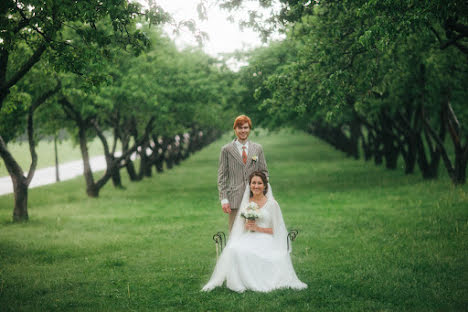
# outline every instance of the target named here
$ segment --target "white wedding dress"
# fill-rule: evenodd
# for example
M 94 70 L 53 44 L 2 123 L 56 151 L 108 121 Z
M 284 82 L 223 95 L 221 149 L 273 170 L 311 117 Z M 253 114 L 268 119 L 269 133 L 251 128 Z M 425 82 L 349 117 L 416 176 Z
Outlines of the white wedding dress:
M 215 269 L 209 281 L 201 290 L 209 291 L 216 287 L 221 286 L 226 280 L 226 286 L 233 291 L 240 292 L 247 290 L 266 292 L 281 288 L 304 289 L 308 286 L 299 280 L 295 273 L 287 246 L 287 232 L 279 205 L 273 197 L 270 185 L 265 205 L 259 209 L 259 217 L 256 221 L 258 226 L 273 229 L 273 234 L 246 231 L 244 227 L 244 219 L 238 214 L 233 226 L 228 242 L 217 262 Z M 247 185 L 241 207 L 245 207 L 249 199 L 249 190 Z

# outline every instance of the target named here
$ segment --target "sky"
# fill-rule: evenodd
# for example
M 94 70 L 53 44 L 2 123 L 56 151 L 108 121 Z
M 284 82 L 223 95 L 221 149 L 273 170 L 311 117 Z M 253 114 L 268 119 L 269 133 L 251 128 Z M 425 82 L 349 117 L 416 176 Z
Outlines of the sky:
M 256 32 L 250 29 L 244 29 L 241 31 L 237 23 L 228 22 L 228 16 L 234 13 L 221 9 L 215 4 L 213 0 L 207 1 L 207 10 L 208 20 L 201 21 L 198 19 L 197 6 L 200 0 L 156 0 L 155 2 L 165 10 L 171 14 L 176 21 L 193 19 L 196 23 L 198 29 L 207 33 L 209 38 L 203 45 L 203 50 L 208 54 L 216 57 L 223 53 L 229 53 L 238 50 L 247 50 L 262 45 L 260 37 Z M 182 31 L 176 38 L 173 32 L 171 26 L 166 26 L 165 29 L 169 36 L 175 40 L 177 47 L 182 48 L 188 46 L 196 46 L 197 43 L 193 35 L 188 31 Z M 247 12 L 235 12 L 236 17 L 246 16 Z M 253 3 L 248 6 L 253 9 L 258 9 L 257 5 Z M 243 64 L 229 64 L 236 67 Z

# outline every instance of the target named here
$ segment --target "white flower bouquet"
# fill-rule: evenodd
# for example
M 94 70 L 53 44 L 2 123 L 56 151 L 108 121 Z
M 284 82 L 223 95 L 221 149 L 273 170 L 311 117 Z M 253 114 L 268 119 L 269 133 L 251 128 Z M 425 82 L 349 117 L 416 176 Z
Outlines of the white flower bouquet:
M 241 216 L 246 219 L 249 220 L 254 220 L 258 218 L 259 218 L 258 209 L 259 209 L 258 205 L 254 202 L 249 202 L 243 209 L 241 212 Z

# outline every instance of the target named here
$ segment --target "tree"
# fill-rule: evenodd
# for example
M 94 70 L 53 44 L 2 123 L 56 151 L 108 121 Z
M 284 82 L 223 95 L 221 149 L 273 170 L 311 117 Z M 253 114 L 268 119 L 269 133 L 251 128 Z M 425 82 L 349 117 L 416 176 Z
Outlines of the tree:
M 7 144 L 13 133 L 18 133 L 22 122 L 14 123 L 14 129 L 0 131 L 0 153 L 15 184 L 15 198 L 14 221 L 27 220 L 27 187 L 33 176 L 37 159 L 34 148 L 35 143 L 34 136 L 33 115 L 37 108 L 50 96 L 52 91 L 57 92 L 58 88 L 47 89 L 31 101 L 29 107 L 27 92 L 17 91 L 21 87 L 20 83 L 43 58 L 47 56 L 48 64 L 59 71 L 71 71 L 87 77 L 90 81 L 99 76 L 91 77 L 84 72 L 88 59 L 100 55 L 106 55 L 106 46 L 117 44 L 130 47 L 138 51 L 144 47 L 147 41 L 141 32 L 129 29 L 137 16 L 144 15 L 150 20 L 158 23 L 167 20 L 169 16 L 161 10 L 141 12 L 140 6 L 123 0 L 115 2 L 101 1 L 48 1 L 47 3 L 33 0 L 17 1 L 7 0 L 0 5 L 0 119 L 20 118 L 19 113 L 27 111 L 28 119 L 27 125 L 29 138 L 29 144 L 33 161 L 27 177 L 24 176 L 23 172 L 7 149 Z M 110 17 L 114 31 L 110 33 L 102 31 L 101 22 Z M 73 38 L 68 37 L 72 33 Z
M 33 70 L 20 82 L 18 86 L 21 91 L 14 90 L 11 95 L 11 99 L 17 103 L 10 106 L 11 111 L 0 114 L 0 154 L 11 177 L 15 196 L 15 203 L 13 213 L 13 221 L 22 221 L 28 219 L 27 203 L 28 201 L 28 188 L 36 170 L 37 160 L 37 156 L 35 148 L 37 142 L 34 124 L 34 116 L 39 107 L 44 104 L 47 100 L 59 91 L 61 83 L 49 75 L 46 66 Z M 20 134 L 24 133 L 24 130 L 26 130 L 31 157 L 31 163 L 27 175 L 25 175 L 23 170 L 14 157 L 8 150 L 7 144 Z M 3 113 L 7 110 L 4 106 Z
M 441 155 L 454 184 L 466 182 L 467 129 L 463 122 L 467 111 L 461 96 L 466 96 L 466 89 L 460 88 L 466 81 L 467 13 L 467 6 L 465 1 L 454 1 L 447 5 L 444 1 L 433 1 L 429 4 L 423 2 L 401 1 L 397 3 L 377 1 L 280 1 L 284 5 L 275 17 L 268 20 L 289 30 L 287 36 L 296 58 L 276 68 L 256 90 L 257 98 L 270 119 L 278 121 L 291 120 L 299 127 L 310 130 L 356 158 L 359 139 L 363 143 L 366 160 L 374 157 L 376 163 L 381 163 L 384 158 L 387 168 L 395 169 L 399 155 L 403 155 L 406 173 L 412 173 L 417 162 L 425 178 L 436 178 Z M 450 133 L 455 150 L 454 161 L 445 149 L 445 133 Z M 244 1 L 223 1 L 222 5 L 236 7 Z M 268 5 L 272 2 L 261 2 Z

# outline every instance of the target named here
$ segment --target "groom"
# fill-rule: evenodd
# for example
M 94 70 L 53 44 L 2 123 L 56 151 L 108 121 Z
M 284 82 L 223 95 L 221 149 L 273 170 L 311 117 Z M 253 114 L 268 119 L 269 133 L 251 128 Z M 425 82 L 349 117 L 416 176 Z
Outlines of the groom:
M 251 173 L 258 170 L 263 172 L 268 176 L 268 171 L 262 147 L 258 144 L 247 140 L 252 126 L 250 118 L 244 115 L 240 115 L 235 119 L 233 128 L 237 137 L 236 139 L 222 147 L 219 160 L 218 175 L 218 189 L 223 211 L 229 214 L 229 232 L 231 230 L 241 202 L 246 186 L 249 182 L 248 180 Z

